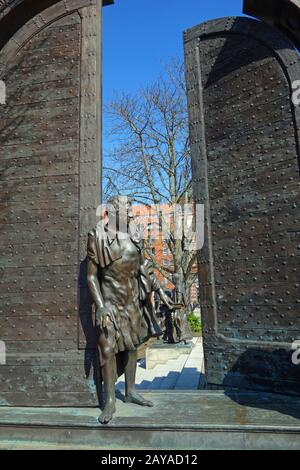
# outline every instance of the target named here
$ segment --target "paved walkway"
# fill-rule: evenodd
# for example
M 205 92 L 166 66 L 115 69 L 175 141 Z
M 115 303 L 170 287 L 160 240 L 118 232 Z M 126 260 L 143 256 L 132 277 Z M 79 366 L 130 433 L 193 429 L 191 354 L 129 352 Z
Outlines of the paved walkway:
M 145 367 L 145 360 L 139 361 L 136 378 L 137 388 L 141 390 L 195 390 L 203 387 L 205 381 L 204 378 L 204 365 L 202 339 L 200 338 L 194 338 L 195 346 L 190 354 L 182 354 L 178 359 L 169 361 L 162 365 L 158 365 L 149 371 Z M 116 388 L 121 391 L 125 389 L 124 376 L 122 376 L 118 380 Z

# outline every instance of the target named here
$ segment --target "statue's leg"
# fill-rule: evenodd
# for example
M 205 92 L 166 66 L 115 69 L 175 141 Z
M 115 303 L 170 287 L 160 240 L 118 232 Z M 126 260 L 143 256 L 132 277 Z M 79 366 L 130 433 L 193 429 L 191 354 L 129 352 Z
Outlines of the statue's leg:
M 168 323 L 167 316 L 165 313 L 164 318 L 164 330 L 163 341 L 168 341 Z
M 116 365 L 116 360 L 115 355 L 111 360 L 106 362 L 106 363 L 102 368 L 102 375 L 104 384 L 105 400 L 105 406 L 100 416 L 99 417 L 99 421 L 103 424 L 107 424 L 112 418 L 116 410 L 116 406 L 115 389 Z
M 166 315 L 166 325 L 167 337 L 168 343 L 172 343 L 171 344 L 175 343 L 174 337 L 173 334 L 173 324 L 172 313 L 170 312 L 169 311 Z
M 176 336 L 177 342 L 181 342 L 182 338 L 182 326 L 181 317 L 179 312 L 176 312 L 175 316 L 174 325 L 176 333 Z
M 105 395 L 105 405 L 101 415 L 99 417 L 99 422 L 106 424 L 111 420 L 116 410 L 115 384 L 117 375 L 116 368 L 116 358 L 114 348 L 114 333 L 113 326 L 108 321 L 107 330 L 107 334 L 100 334 L 98 344 L 99 356 Z
M 128 403 L 134 403 L 143 406 L 153 407 L 153 403 L 150 401 L 145 399 L 136 391 L 135 380 L 136 376 L 137 360 L 137 350 L 133 351 L 128 351 L 127 361 L 125 367 L 125 401 Z
M 178 340 L 186 344 L 190 343 L 192 341 L 193 337 L 192 333 L 189 326 L 187 316 L 185 311 L 181 311 L 178 318 L 178 324 L 177 322 L 178 327 L 177 332 Z

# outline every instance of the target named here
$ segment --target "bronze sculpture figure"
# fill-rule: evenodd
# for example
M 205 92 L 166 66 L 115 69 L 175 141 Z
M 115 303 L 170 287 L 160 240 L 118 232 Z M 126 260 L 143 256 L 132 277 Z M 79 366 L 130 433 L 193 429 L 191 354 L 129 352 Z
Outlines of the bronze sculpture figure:
M 182 343 L 186 344 L 191 342 L 193 338 L 188 322 L 187 317 L 188 303 L 186 298 L 185 291 L 180 275 L 174 272 L 173 277 L 173 282 L 175 287 L 172 293 L 173 299 L 171 306 L 167 305 L 167 302 L 163 307 L 162 311 L 165 318 L 165 322 L 164 341 L 170 344 Z
M 174 310 L 174 325 L 176 333 L 176 338 L 178 342 L 189 343 L 193 338 L 188 322 L 187 318 L 188 308 L 188 303 L 184 286 L 182 278 L 179 274 L 175 273 L 173 275 L 173 280 L 175 287 L 173 294 L 174 296 L 174 301 L 175 305 L 180 307 Z
M 161 331 L 151 310 L 146 305 L 153 281 L 145 262 L 141 240 L 128 230 L 133 219 L 131 207 L 126 198 L 114 197 L 108 203 L 108 208 L 102 216 L 101 222 L 88 234 L 88 285 L 96 306 L 96 324 L 98 328 L 98 348 L 106 398 L 106 403 L 99 420 L 102 424 L 110 422 L 115 411 L 115 384 L 117 376 L 125 372 L 125 401 L 144 406 L 154 406 L 151 402 L 145 399 L 136 391 L 135 382 L 137 363 L 137 347 L 147 339 L 151 337 L 160 335 Z M 126 213 L 126 224 L 123 223 Z

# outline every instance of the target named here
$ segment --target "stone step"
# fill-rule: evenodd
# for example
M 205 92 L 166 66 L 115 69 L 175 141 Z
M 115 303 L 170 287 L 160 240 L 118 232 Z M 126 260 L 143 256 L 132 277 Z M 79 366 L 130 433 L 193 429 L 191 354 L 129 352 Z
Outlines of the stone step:
M 203 366 L 203 351 L 201 339 L 193 338 L 194 347 L 190 354 L 181 354 L 178 358 L 169 360 L 164 364 L 158 364 L 152 369 L 146 369 L 144 360 L 139 361 L 137 369 L 136 380 L 137 389 L 144 390 L 170 390 L 175 388 L 182 389 L 197 389 L 200 384 L 204 385 Z M 123 375 L 117 382 L 116 388 L 121 391 L 125 389 L 125 379 Z
M 147 348 L 146 353 L 146 369 L 154 369 L 157 365 L 166 364 L 171 360 L 175 360 L 179 358 L 183 354 L 190 354 L 194 347 L 194 341 L 190 344 L 184 345 L 186 344 L 166 344 L 160 341 L 154 342 L 151 346 Z
M 156 389 L 156 386 L 151 384 L 153 383 L 157 384 L 159 379 L 160 382 L 165 376 L 169 370 L 168 366 L 164 365 L 157 365 L 154 369 L 150 370 L 145 369 L 139 366 L 137 369 L 136 380 L 136 385 L 138 389 L 145 389 L 152 388 Z M 117 389 L 121 390 L 125 388 L 125 379 L 124 375 L 119 378 L 117 385 Z
M 139 388 L 144 389 L 154 389 L 152 390 L 166 388 L 166 381 L 164 385 L 163 384 L 164 380 L 166 380 L 171 372 L 175 370 L 179 375 L 183 367 L 188 358 L 188 355 L 181 355 L 178 359 L 169 361 L 167 364 L 157 366 L 152 370 L 146 370 L 143 376 L 143 380 L 138 381 Z
M 173 389 L 180 375 L 185 364 L 188 359 L 188 355 L 182 355 L 176 362 L 174 365 L 169 367 L 169 369 L 168 373 L 162 382 L 159 389 L 164 390 Z
M 170 385 L 174 384 L 174 372 L 176 375 L 176 380 L 188 358 L 188 355 L 183 355 L 175 360 L 170 361 L 166 364 L 156 366 L 153 370 L 148 370 L 138 366 L 136 377 L 136 384 L 138 389 L 167 389 L 168 387 L 169 377 L 171 373 L 172 379 Z M 116 388 L 119 390 L 123 390 L 125 387 L 125 380 L 124 375 L 118 379 Z
M 167 372 L 169 368 L 165 366 L 167 365 L 160 365 L 155 367 L 155 369 L 149 370 L 145 370 L 143 375 L 138 379 L 137 386 L 138 389 L 156 389 L 158 384 L 160 383 Z
M 178 378 L 174 387 L 175 390 L 195 390 L 202 386 L 203 386 L 204 370 L 204 365 L 203 348 L 201 342 L 197 342 L 194 347 L 185 364 Z
M 188 359 L 188 355 L 181 355 L 178 359 L 170 361 L 165 365 L 161 369 L 161 377 L 158 377 L 155 379 L 153 381 L 147 389 L 152 390 L 163 390 L 163 389 L 167 390 L 173 388 L 173 384 L 176 379 L 174 378 L 179 376 L 185 363 Z

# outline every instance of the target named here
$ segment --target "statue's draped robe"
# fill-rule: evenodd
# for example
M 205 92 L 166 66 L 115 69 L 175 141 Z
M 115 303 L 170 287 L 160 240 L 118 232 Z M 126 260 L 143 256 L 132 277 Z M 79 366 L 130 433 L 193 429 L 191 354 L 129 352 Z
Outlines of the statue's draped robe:
M 102 225 L 98 226 L 88 234 L 88 258 L 98 266 L 98 277 L 105 308 L 107 309 L 110 321 L 107 333 L 110 337 L 107 341 L 113 355 L 125 351 L 134 350 L 149 338 L 161 335 L 162 333 L 155 318 L 155 314 L 151 305 L 151 294 L 155 285 L 155 280 L 148 271 L 144 262 L 141 240 L 128 235 L 126 243 L 127 250 L 131 251 L 134 264 L 130 263 L 122 245 L 122 240 L 119 234 Z M 103 279 L 112 277 L 113 288 L 109 291 L 105 290 Z M 102 350 L 101 366 L 106 362 L 105 354 Z M 124 296 L 118 295 L 124 288 Z M 119 289 L 114 288 L 119 284 Z M 102 330 L 99 334 L 105 334 Z

